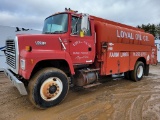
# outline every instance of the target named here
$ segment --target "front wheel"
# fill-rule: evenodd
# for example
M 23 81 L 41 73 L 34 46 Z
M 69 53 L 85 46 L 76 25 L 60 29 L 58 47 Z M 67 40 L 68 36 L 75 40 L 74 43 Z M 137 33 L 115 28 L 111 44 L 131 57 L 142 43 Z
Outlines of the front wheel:
M 48 108 L 54 106 L 58 104 L 64 99 L 68 92 L 69 88 L 69 84 L 68 79 L 65 73 L 62 71 L 56 68 L 47 68 L 40 70 L 31 80 L 28 87 L 29 89 L 29 98 L 30 100 L 36 107 L 44 109 L 44 108 Z
M 144 72 L 144 63 L 140 61 L 136 62 L 136 66 L 135 64 L 134 70 L 131 71 L 131 79 L 136 82 L 141 80 L 143 78 Z

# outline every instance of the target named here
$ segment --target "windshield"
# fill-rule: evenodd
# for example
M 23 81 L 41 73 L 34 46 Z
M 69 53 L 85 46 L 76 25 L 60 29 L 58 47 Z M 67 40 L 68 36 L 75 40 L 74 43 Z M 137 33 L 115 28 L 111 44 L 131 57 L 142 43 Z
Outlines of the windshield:
M 59 14 L 57 15 L 51 16 L 46 19 L 44 23 L 43 33 L 42 31 L 42 33 L 46 34 L 50 34 L 63 33 L 67 32 L 68 28 L 68 14 Z

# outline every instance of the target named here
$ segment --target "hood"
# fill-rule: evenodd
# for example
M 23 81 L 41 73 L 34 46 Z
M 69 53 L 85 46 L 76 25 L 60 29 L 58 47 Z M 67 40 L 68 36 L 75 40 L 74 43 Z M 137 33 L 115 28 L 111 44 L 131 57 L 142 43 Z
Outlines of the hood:
M 67 36 L 63 34 L 38 34 L 36 35 L 17 35 L 18 41 L 19 51 L 20 51 L 26 48 L 24 47 L 26 46 L 30 46 L 32 47 L 32 51 L 37 50 L 62 50 L 62 47 L 60 42 L 59 39 L 60 38 L 61 38 L 63 42 L 63 40 L 67 41 Z

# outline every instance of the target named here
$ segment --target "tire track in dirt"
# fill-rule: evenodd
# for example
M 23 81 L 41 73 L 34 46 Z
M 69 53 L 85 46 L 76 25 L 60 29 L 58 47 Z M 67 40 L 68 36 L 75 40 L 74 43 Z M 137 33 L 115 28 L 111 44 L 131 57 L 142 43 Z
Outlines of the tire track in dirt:
M 147 100 L 145 104 L 144 103 L 143 112 L 144 110 L 143 117 L 144 115 L 143 119 L 152 119 L 159 120 L 160 118 L 160 113 L 159 115 L 160 111 L 160 97 L 159 93 L 155 94 L 152 94 L 150 98 L 149 100 L 148 98 L 148 102 Z

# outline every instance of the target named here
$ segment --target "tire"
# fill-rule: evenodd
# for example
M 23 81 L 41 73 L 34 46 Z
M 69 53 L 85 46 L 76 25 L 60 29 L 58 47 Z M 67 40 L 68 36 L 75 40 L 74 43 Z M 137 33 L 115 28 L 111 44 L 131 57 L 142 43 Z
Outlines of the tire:
M 33 105 L 34 105 L 39 108 L 43 109 L 51 107 L 56 105 L 60 103 L 66 96 L 68 92 L 69 88 L 69 81 L 65 73 L 62 71 L 56 68 L 45 68 L 36 73 L 34 77 L 30 80 L 28 87 L 29 93 L 29 99 Z
M 143 78 L 144 72 L 144 63 L 140 61 L 136 62 L 136 66 L 135 64 L 134 70 L 131 71 L 131 79 L 136 82 L 141 80 Z

